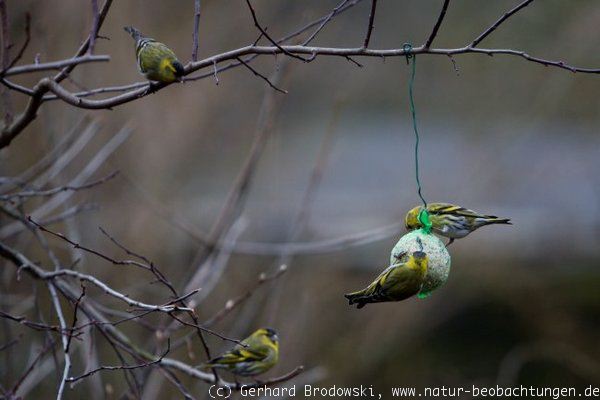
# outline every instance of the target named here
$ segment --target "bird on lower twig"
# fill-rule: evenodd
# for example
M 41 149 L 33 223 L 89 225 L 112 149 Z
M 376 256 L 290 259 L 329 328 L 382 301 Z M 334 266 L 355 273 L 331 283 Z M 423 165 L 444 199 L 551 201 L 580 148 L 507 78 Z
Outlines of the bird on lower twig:
M 135 41 L 136 56 L 139 70 L 148 80 L 170 83 L 179 80 L 185 73 L 183 65 L 178 59 L 172 50 L 168 48 L 165 44 L 158 42 L 151 38 L 145 36 L 134 27 L 128 26 L 123 29 L 130 34 Z
M 260 328 L 245 339 L 231 350 L 215 358 L 202 366 L 205 368 L 215 368 L 224 369 L 236 375 L 247 377 L 261 374 L 269 370 L 278 362 L 279 346 L 279 341 L 277 333 L 273 329 L 267 328 Z
M 428 264 L 428 257 L 423 251 L 417 251 L 411 254 L 405 263 L 395 264 L 390 266 L 386 269 L 368 286 L 362 290 L 344 295 L 349 301 L 350 305 L 357 304 L 357 308 L 359 309 L 370 303 L 398 301 L 408 298 L 418 293 L 421 289 L 427 272 Z
M 432 232 L 450 239 L 447 245 L 448 246 L 456 239 L 463 238 L 480 227 L 493 224 L 512 224 L 509 218 L 501 218 L 491 215 L 482 214 L 456 205 L 445 203 L 428 203 L 427 210 L 432 227 Z M 405 216 L 405 225 L 408 231 L 421 228 L 422 224 L 419 219 L 419 215 L 423 209 L 423 205 L 412 208 Z

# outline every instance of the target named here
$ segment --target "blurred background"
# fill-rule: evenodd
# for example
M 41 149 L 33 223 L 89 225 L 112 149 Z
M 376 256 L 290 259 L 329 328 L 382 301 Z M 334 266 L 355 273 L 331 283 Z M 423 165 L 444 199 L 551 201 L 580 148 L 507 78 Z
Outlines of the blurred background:
M 218 86 L 213 78 L 179 84 L 112 110 L 87 112 L 56 101 L 43 106 L 36 121 L 0 154 L 0 176 L 18 176 L 60 144 L 81 147 L 53 176 L 49 187 L 67 184 L 77 177 L 108 142 L 115 146 L 108 159 L 89 173 L 90 180 L 119 170 L 117 177 L 94 189 L 63 195 L 50 206 L 30 201 L 25 208 L 43 220 L 77 208 L 77 215 L 53 227 L 82 243 L 118 258 L 126 256 L 97 230 L 99 226 L 158 265 L 181 292 L 191 281 L 203 288 L 196 300 L 201 321 L 213 317 L 228 301 L 252 290 L 252 296 L 215 324 L 213 329 L 239 339 L 264 324 L 280 331 L 282 361 L 268 376 L 275 377 L 303 364 L 308 371 L 291 382 L 324 385 L 373 385 L 386 396 L 393 385 L 414 387 L 488 385 L 586 386 L 600 383 L 600 132 L 600 77 L 550 68 L 508 56 L 463 55 L 454 57 L 457 70 L 447 56 L 418 55 L 415 95 L 421 138 L 421 180 L 426 200 L 449 202 L 514 220 L 514 225 L 486 227 L 451 246 L 452 270 L 447 284 L 427 299 L 372 305 L 360 310 L 349 307 L 342 294 L 364 287 L 387 265 L 391 248 L 403 233 L 403 215 L 418 203 L 414 167 L 414 139 L 408 107 L 407 84 L 410 71 L 404 58 L 357 58 L 361 68 L 343 58 L 319 57 L 310 64 L 265 55 L 251 64 L 290 93 L 277 93 L 243 66 L 218 74 Z M 128 24 L 169 45 L 185 63 L 192 53 L 193 1 L 128 0 L 115 2 L 100 33 L 111 40 L 97 40 L 96 54 L 110 54 L 111 62 L 80 65 L 65 84 L 71 91 L 139 82 L 132 40 L 121 28 Z M 520 49 L 537 56 L 590 68 L 600 66 L 599 40 L 600 5 L 594 0 L 571 2 L 548 0 L 531 4 L 484 41 L 480 47 Z M 30 64 L 38 53 L 41 62 L 70 57 L 92 26 L 89 3 L 76 0 L 8 1 L 14 41 L 21 44 L 25 11 L 32 13 L 32 40 L 21 62 Z M 400 48 L 404 42 L 420 45 L 431 31 L 442 1 L 379 1 L 371 48 Z M 252 43 L 258 35 L 243 1 L 202 0 L 199 59 Z M 517 2 L 452 1 L 434 47 L 462 47 L 480 33 Z M 143 300 L 161 302 L 169 296 L 145 271 L 112 265 L 51 239 L 63 260 L 81 259 L 78 267 Z M 255 0 L 259 19 L 273 37 L 281 37 L 330 12 L 339 0 L 291 2 Z M 364 1 L 333 20 L 312 44 L 329 47 L 358 47 L 363 41 L 371 2 Z M 206 241 L 251 153 L 258 158 L 249 182 L 219 239 L 222 252 L 200 266 Z M 40 337 L 19 326 L 4 324 L 0 337 L 22 333 L 28 338 L 0 358 L 2 384 L 8 386 L 34 355 Z M 16 279 L 13 266 L 2 270 L 0 306 L 27 312 L 36 300 L 36 281 Z M 108 372 L 67 392 L 67 398 L 117 398 L 127 387 L 121 372 Z M 28 246 L 27 233 L 0 215 L 0 240 Z M 51 359 L 47 380 L 25 387 L 28 398 L 43 398 L 57 389 Z M 188 345 L 170 355 L 195 366 L 204 360 L 198 339 L 192 336 Z M 157 335 L 132 322 L 120 327 L 140 344 L 152 349 Z M 177 392 L 158 378 L 144 387 L 144 398 L 176 398 Z M 95 338 L 101 364 L 118 363 L 110 348 Z M 203 398 L 208 385 L 181 377 L 197 397 Z M 255 288 L 261 274 L 273 275 L 285 263 L 287 272 Z M 225 350 L 230 344 L 209 336 L 212 352 Z M 31 87 L 42 75 L 18 77 L 17 82 Z M 12 93 L 15 110 L 24 108 L 26 97 Z M 86 352 L 83 348 L 73 370 L 84 371 Z M 265 145 L 252 152 L 259 136 Z M 156 325 L 167 321 L 148 317 Z M 190 330 L 173 333 L 177 339 Z

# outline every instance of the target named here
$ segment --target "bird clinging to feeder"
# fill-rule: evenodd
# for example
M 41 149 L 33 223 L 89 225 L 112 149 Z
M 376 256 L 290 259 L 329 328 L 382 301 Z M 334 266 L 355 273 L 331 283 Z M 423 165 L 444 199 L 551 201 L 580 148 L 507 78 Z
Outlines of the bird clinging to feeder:
M 369 286 L 362 290 L 344 295 L 349 301 L 349 305 L 356 304 L 359 309 L 370 303 L 400 301 L 413 296 L 421 290 L 427 270 L 428 258 L 424 252 L 420 251 L 416 251 L 411 254 L 405 262 L 394 264 L 385 269 Z
M 480 227 L 493 224 L 512 224 L 509 218 L 499 218 L 495 216 L 482 214 L 463 207 L 447 203 L 429 203 L 427 206 L 432 232 L 450 239 L 447 246 L 451 244 L 456 239 L 463 238 Z M 417 206 L 412 209 L 406 214 L 405 223 L 407 230 L 411 231 L 424 227 L 418 217 L 424 208 L 424 206 Z

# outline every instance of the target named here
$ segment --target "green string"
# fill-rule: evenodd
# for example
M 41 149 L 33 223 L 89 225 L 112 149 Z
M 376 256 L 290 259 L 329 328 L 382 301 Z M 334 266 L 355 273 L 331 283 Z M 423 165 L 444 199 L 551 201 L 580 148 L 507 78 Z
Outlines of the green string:
M 415 175 L 417 186 L 417 192 L 424 206 L 420 212 L 418 218 L 422 226 L 422 231 L 428 234 L 431 232 L 431 226 L 432 226 L 427 209 L 427 203 L 422 194 L 422 189 L 419 174 L 419 146 L 420 140 L 417 123 L 416 112 L 416 108 L 414 102 L 413 90 L 416 72 L 416 55 L 412 53 L 412 45 L 406 42 L 403 46 L 403 50 L 406 58 L 407 64 L 410 64 L 410 60 L 412 59 L 412 64 L 411 73 L 408 90 L 409 90 L 409 96 L 410 108 L 415 136 L 415 148 L 414 152 L 415 160 Z

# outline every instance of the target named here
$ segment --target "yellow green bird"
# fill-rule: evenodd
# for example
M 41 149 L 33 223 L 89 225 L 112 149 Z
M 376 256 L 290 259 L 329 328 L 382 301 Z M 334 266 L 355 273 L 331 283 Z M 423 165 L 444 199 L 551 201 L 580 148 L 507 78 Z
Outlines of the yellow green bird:
M 362 308 L 368 303 L 399 301 L 406 299 L 418 293 L 421 289 L 427 272 L 428 264 L 428 257 L 423 251 L 415 251 L 405 263 L 395 264 L 384 270 L 369 286 L 362 290 L 344 295 L 348 299 L 350 305 L 357 304 L 358 309 Z
M 185 73 L 183 65 L 178 59 L 172 50 L 162 43 L 158 42 L 151 38 L 145 36 L 139 31 L 132 26 L 124 27 L 125 31 L 129 33 L 135 41 L 136 56 L 139 70 L 148 80 L 170 83 L 179 80 Z
M 279 348 L 279 341 L 277 333 L 273 329 L 267 328 L 260 328 L 253 333 L 247 338 L 242 341 L 242 345 L 237 345 L 231 350 L 215 358 L 204 365 L 205 368 L 215 368 L 224 369 L 236 375 L 248 377 L 261 374 L 269 370 L 278 362 Z
M 433 232 L 450 239 L 448 243 L 449 246 L 455 239 L 463 238 L 480 227 L 493 224 L 512 224 L 509 218 L 501 218 L 491 215 L 482 214 L 456 205 L 445 203 L 428 203 L 427 208 Z M 423 210 L 423 206 L 417 206 L 412 209 L 406 214 L 405 223 L 407 230 L 414 230 L 423 227 L 418 217 L 420 212 Z

